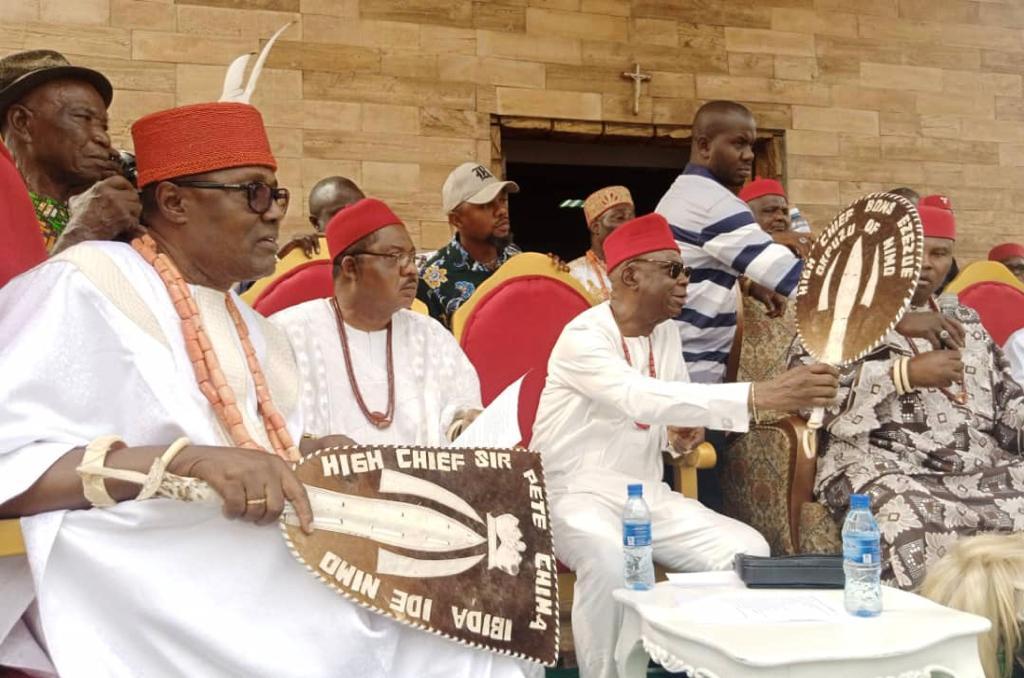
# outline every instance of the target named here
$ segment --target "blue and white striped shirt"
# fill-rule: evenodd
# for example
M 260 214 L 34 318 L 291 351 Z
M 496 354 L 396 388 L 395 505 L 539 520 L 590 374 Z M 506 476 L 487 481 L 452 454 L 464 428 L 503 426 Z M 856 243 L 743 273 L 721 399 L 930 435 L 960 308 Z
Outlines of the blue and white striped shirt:
M 734 288 L 738 276 L 743 275 L 786 296 L 791 296 L 797 285 L 803 264 L 787 247 L 775 243 L 759 226 L 747 205 L 716 179 L 707 168 L 689 163 L 660 201 L 655 210 L 669 222 L 685 263 L 693 268 L 686 305 L 676 320 L 682 342 L 684 357 L 692 382 L 721 383 L 736 330 L 737 294 Z

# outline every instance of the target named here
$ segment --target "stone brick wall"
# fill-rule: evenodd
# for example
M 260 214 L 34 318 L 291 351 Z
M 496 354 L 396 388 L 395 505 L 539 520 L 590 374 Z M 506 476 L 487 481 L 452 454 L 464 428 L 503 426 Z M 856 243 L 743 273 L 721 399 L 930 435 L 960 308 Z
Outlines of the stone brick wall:
M 490 116 L 494 114 L 581 120 L 687 124 L 700 101 L 729 97 L 751 104 L 762 127 L 785 130 L 785 169 L 791 197 L 820 227 L 845 203 L 865 192 L 900 184 L 951 195 L 961 223 L 961 258 L 979 257 L 994 241 L 1023 237 L 1024 178 L 1024 3 L 1016 0 L 171 0 L 0 0 L 0 52 L 43 47 L 62 50 L 74 61 L 103 70 L 116 85 L 112 128 L 117 144 L 127 147 L 129 122 L 152 110 L 217 97 L 226 65 L 290 19 L 296 22 L 273 53 L 256 101 L 266 116 L 284 184 L 303 196 L 318 178 L 333 173 L 347 174 L 371 193 L 390 199 L 421 245 L 438 246 L 449 236 L 440 205 L 440 187 L 450 167 L 467 160 L 491 161 Z M 643 90 L 639 117 L 632 114 L 632 85 L 619 76 L 636 61 L 654 78 Z M 288 230 L 304 229 L 304 206 L 296 199 L 288 219 Z

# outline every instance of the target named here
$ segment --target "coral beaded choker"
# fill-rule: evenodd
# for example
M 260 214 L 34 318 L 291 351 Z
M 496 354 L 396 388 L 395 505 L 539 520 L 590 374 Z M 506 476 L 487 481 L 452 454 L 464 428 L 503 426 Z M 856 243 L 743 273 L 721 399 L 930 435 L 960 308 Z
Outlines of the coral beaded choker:
M 187 352 L 192 364 L 200 390 L 210 403 L 219 421 L 228 433 L 233 444 L 240 448 L 261 449 L 244 425 L 235 394 L 228 384 L 201 320 L 198 308 L 186 282 L 170 257 L 158 251 L 156 242 L 147 234 L 133 240 L 131 245 L 156 271 L 165 285 L 180 319 Z M 238 334 L 255 387 L 259 414 L 274 452 L 286 461 L 298 461 L 300 454 L 289 433 L 283 416 L 272 400 L 266 380 L 248 335 L 248 329 L 230 296 L 225 295 L 225 305 Z
M 386 357 L 388 388 L 388 398 L 387 411 L 383 413 L 369 410 L 363 398 L 354 374 L 347 334 L 341 309 L 336 299 L 332 297 L 331 302 L 334 312 L 343 352 L 344 361 L 351 389 L 362 414 L 378 429 L 387 429 L 392 423 L 394 418 L 395 404 L 395 384 L 392 345 L 392 323 L 388 322 L 386 337 Z

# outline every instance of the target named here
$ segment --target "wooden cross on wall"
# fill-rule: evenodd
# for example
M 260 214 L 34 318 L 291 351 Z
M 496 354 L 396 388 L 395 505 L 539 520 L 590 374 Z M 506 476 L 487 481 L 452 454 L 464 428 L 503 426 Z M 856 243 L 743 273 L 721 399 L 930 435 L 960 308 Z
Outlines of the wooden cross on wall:
M 632 80 L 634 87 L 634 96 L 633 115 L 639 115 L 639 106 L 642 82 L 651 80 L 652 75 L 641 73 L 639 62 L 635 63 L 633 71 L 622 72 L 622 77 Z

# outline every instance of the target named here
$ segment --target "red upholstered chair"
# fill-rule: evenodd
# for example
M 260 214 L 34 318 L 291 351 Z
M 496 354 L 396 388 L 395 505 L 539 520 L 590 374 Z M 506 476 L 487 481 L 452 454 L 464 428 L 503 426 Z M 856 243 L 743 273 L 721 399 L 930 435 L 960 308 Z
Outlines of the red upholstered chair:
M 1024 291 L 1002 282 L 986 281 L 971 284 L 959 291 L 958 295 L 960 303 L 973 308 L 977 311 L 985 328 L 999 346 L 1003 346 L 1013 333 L 1024 327 Z
M 268 317 L 280 310 L 315 299 L 331 297 L 333 293 L 332 263 L 328 260 L 319 259 L 305 262 L 296 266 L 279 277 L 266 286 L 253 303 L 253 308 L 263 315 Z M 427 311 L 425 304 L 417 299 L 412 302 L 411 310 L 426 315 Z
M 479 374 L 483 403 L 488 404 L 510 384 L 531 370 L 545 371 L 549 355 L 564 326 L 574 317 L 591 306 L 595 302 L 575 279 L 555 268 L 547 256 L 535 252 L 516 255 L 493 273 L 455 313 L 453 319 L 453 333 Z
M 325 259 L 316 259 L 299 264 L 274 280 L 266 286 L 253 303 L 253 308 L 266 317 L 278 311 L 314 299 L 333 296 L 332 262 Z

